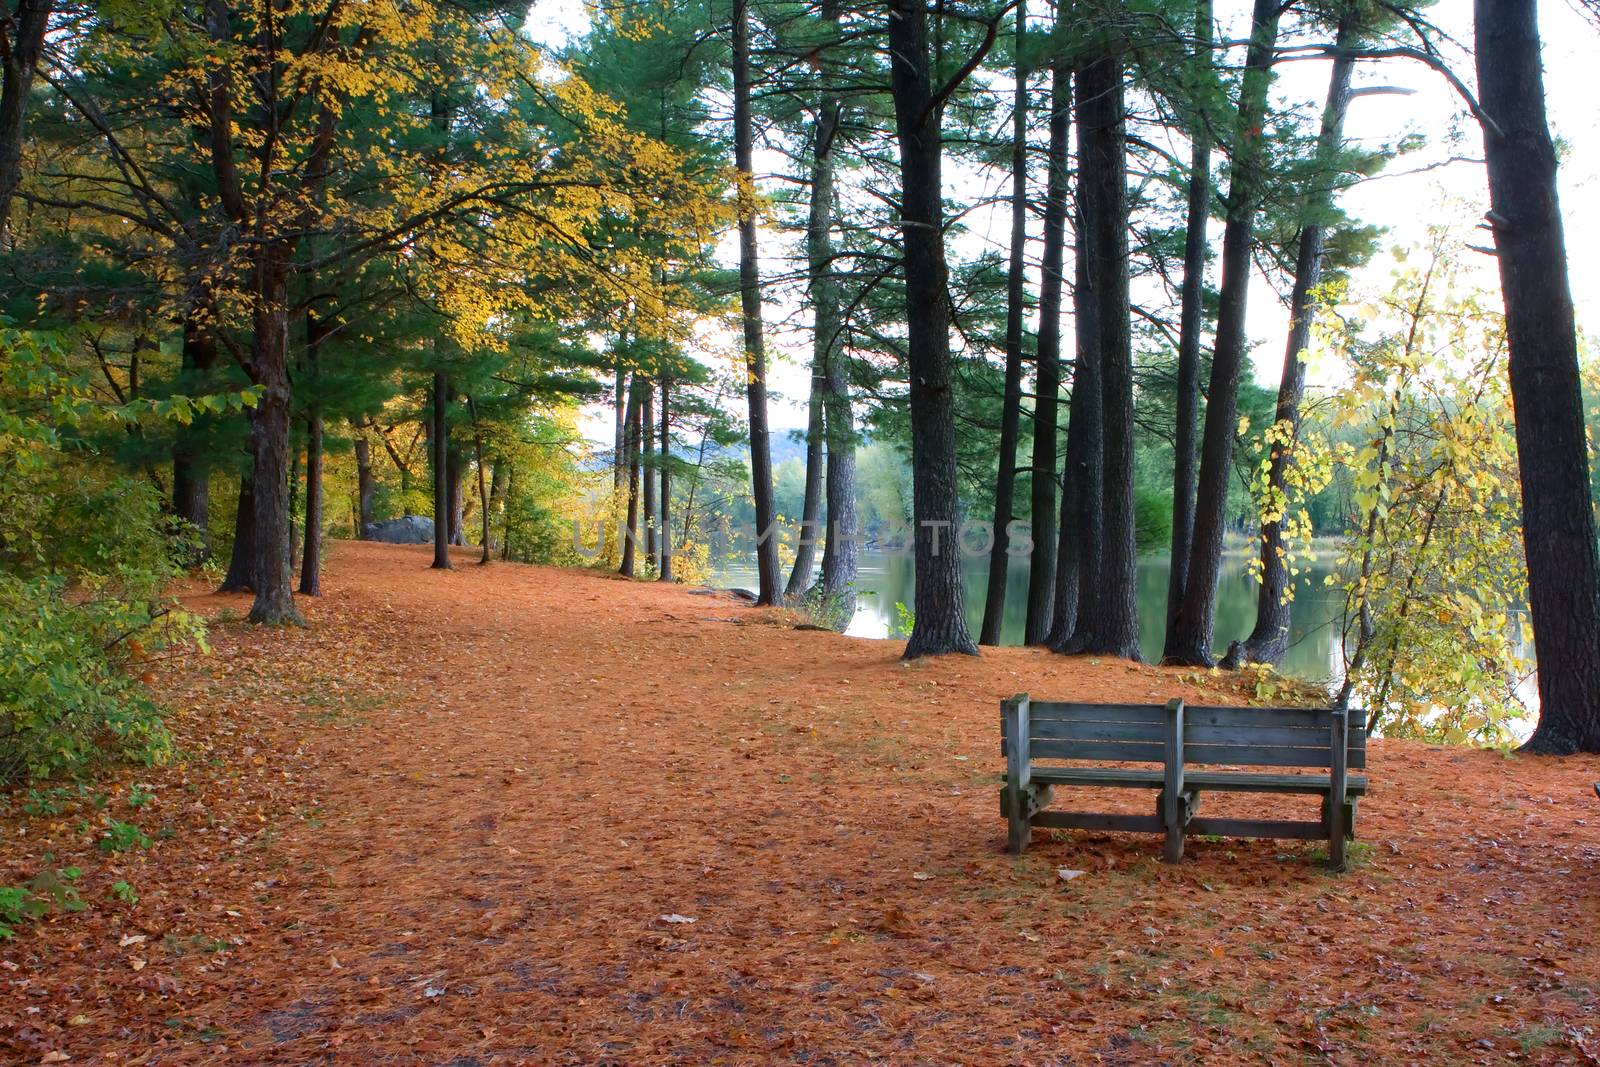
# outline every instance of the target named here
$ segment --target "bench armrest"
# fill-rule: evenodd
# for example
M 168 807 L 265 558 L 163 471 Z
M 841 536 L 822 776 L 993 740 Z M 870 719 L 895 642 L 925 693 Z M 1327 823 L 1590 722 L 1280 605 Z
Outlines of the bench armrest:
M 1177 863 L 1183 855 L 1185 825 L 1183 815 L 1184 769 L 1183 738 L 1184 734 L 1184 701 L 1176 697 L 1167 704 L 1165 727 L 1164 776 L 1162 800 L 1162 818 L 1166 834 L 1164 857 L 1168 863 Z
M 1346 866 L 1346 848 L 1345 803 L 1348 786 L 1348 711 L 1344 708 L 1334 708 L 1331 713 L 1330 762 L 1330 792 L 1327 805 L 1330 867 L 1341 871 Z
M 1024 692 L 1002 703 L 1002 713 L 1007 723 L 1006 775 L 1010 808 L 1008 815 L 1008 851 L 1019 854 L 1027 848 L 1031 835 L 1031 824 L 1028 809 L 1027 796 L 1031 781 L 1030 741 L 1031 735 L 1029 696 Z

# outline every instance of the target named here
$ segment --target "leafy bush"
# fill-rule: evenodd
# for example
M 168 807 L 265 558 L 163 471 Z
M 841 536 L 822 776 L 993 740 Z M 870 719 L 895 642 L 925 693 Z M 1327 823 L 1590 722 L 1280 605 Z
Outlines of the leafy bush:
M 192 531 L 179 530 L 165 517 L 155 487 L 127 475 L 101 455 L 96 443 L 119 438 L 144 420 L 183 419 L 231 403 L 215 397 L 107 407 L 69 370 L 67 357 L 52 338 L 0 328 L 0 554 L 0 784 L 75 771 L 104 754 L 159 761 L 170 745 L 158 710 L 139 679 L 153 657 L 166 650 L 203 644 L 203 624 L 162 592 L 193 553 Z

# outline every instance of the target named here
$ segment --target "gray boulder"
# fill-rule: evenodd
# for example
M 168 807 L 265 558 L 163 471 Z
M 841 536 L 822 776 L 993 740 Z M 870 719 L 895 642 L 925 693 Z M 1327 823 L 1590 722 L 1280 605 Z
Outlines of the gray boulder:
M 426 516 L 406 515 L 401 517 L 367 525 L 364 532 L 364 540 L 395 544 L 422 544 L 431 543 L 435 536 L 433 520 Z

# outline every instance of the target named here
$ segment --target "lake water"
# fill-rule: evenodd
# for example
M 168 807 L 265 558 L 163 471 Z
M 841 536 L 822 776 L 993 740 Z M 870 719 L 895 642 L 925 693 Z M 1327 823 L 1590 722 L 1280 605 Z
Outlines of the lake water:
M 1323 550 L 1302 576 L 1292 608 L 1292 645 L 1281 668 L 1286 674 L 1322 684 L 1340 676 L 1342 660 L 1338 646 L 1341 590 L 1324 586 L 1323 579 L 1332 571 L 1332 550 Z M 888 638 L 894 634 L 897 601 L 914 608 L 914 574 L 909 554 L 862 551 L 860 563 L 858 610 L 846 632 L 859 637 Z M 1254 623 L 1258 585 L 1248 573 L 1249 556 L 1242 549 L 1225 553 L 1218 591 L 1215 632 L 1219 655 L 1231 641 L 1247 636 Z M 1140 559 L 1138 575 L 1138 604 L 1141 622 L 1141 642 L 1147 661 L 1158 661 L 1163 646 L 1169 561 L 1163 553 Z M 1007 606 L 1002 628 L 1002 643 L 1021 644 L 1026 611 L 1027 561 L 1014 559 L 1008 576 Z M 974 636 L 978 632 L 987 582 L 987 559 L 976 557 L 964 560 L 968 621 Z M 753 565 L 727 567 L 717 574 L 713 585 L 755 588 L 756 578 Z

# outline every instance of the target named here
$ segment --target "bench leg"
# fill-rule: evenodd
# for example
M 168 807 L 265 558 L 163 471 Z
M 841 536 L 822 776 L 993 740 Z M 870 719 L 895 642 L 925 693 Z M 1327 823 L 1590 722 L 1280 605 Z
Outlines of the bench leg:
M 1013 854 L 1020 854 L 1025 851 L 1031 840 L 1031 823 L 1027 811 L 1027 800 L 1026 791 L 1013 787 L 1007 789 L 1008 807 L 1008 834 L 1007 851 Z
M 1174 863 L 1181 861 L 1184 850 L 1187 825 L 1198 802 L 1198 792 L 1186 790 L 1176 793 L 1176 807 L 1168 804 L 1168 794 L 1165 790 L 1157 796 L 1157 814 L 1165 827 L 1166 836 L 1163 849 L 1163 862 Z

